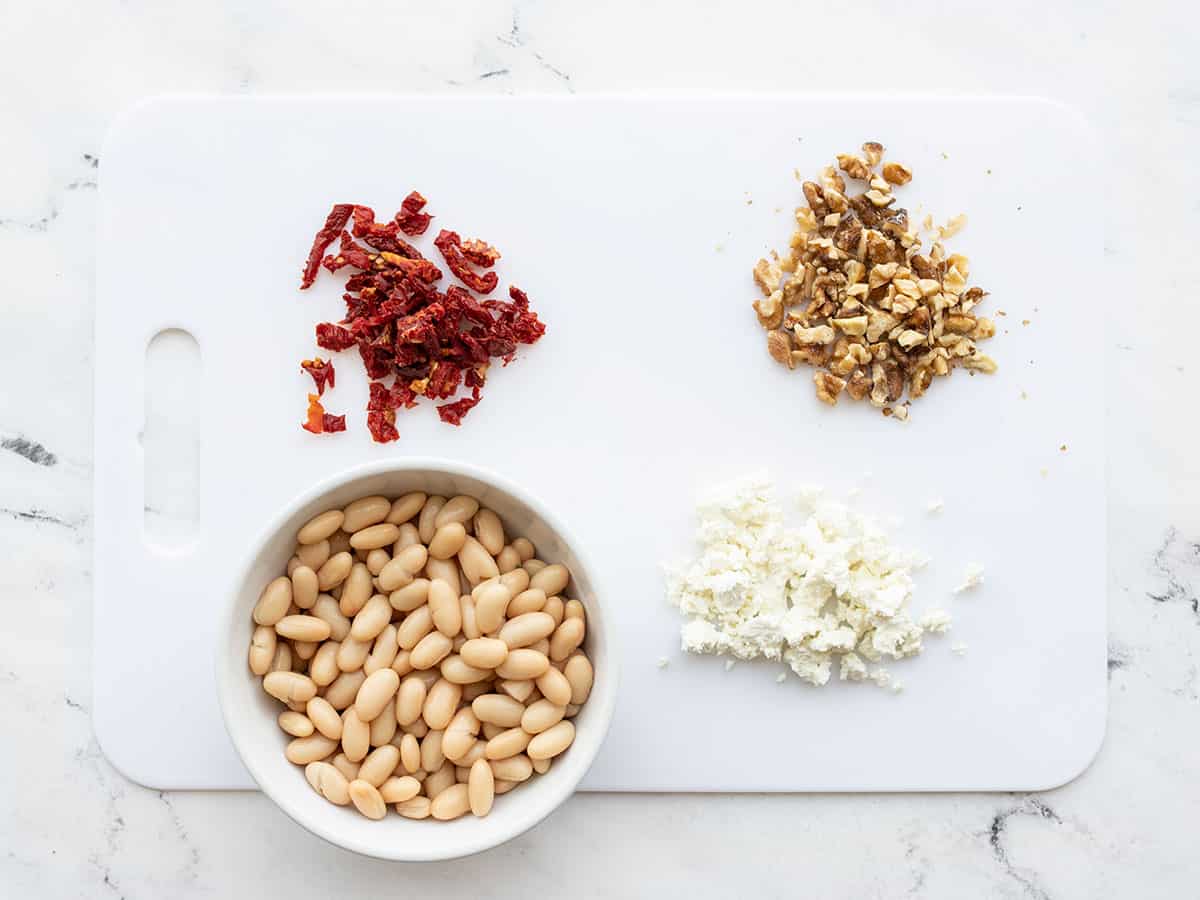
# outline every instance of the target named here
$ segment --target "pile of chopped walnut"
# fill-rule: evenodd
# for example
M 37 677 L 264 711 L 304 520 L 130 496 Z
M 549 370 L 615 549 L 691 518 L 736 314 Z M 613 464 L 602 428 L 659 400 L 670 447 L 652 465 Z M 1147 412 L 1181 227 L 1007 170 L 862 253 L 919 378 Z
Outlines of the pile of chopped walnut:
M 926 392 L 934 377 L 948 375 L 957 366 L 988 373 L 996 372 L 996 363 L 978 350 L 976 342 L 995 335 L 994 322 L 971 313 L 986 294 L 980 287 L 967 287 L 969 265 L 966 256 L 947 253 L 941 241 L 963 228 L 965 216 L 957 216 L 937 231 L 927 254 L 921 253 L 922 241 L 910 225 L 907 210 L 896 206 L 893 189 L 912 180 L 912 170 L 897 162 L 884 162 L 880 174 L 875 174 L 885 152 L 881 144 L 869 142 L 862 146 L 863 157 L 838 154 L 837 167 L 849 178 L 867 183 L 865 192 L 849 196 L 845 180 L 831 165 L 824 169 L 819 182 L 802 183 L 807 205 L 795 209 L 796 228 L 786 256 L 760 260 L 752 273 L 764 297 L 753 304 L 760 323 L 768 331 L 767 348 L 772 358 L 791 369 L 799 362 L 818 368 L 814 375 L 817 398 L 833 406 L 843 391 L 856 400 L 866 398 L 885 415 L 907 420 L 909 403 Z

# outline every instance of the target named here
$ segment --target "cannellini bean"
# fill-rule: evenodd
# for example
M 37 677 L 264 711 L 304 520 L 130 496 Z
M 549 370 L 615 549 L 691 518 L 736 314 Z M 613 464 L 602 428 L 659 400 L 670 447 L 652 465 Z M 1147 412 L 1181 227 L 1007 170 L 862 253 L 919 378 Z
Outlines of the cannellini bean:
M 362 668 L 365 661 L 369 654 L 371 643 L 366 641 L 359 641 L 352 637 L 347 637 L 340 645 L 337 656 L 337 665 L 339 670 L 345 672 L 351 672 Z
M 404 559 L 397 557 L 390 560 L 378 575 L 379 588 L 383 591 L 390 593 L 396 592 L 412 583 L 414 579 L 414 571 L 409 568 Z
M 269 583 L 263 591 L 253 611 L 253 618 L 256 624 L 273 626 L 287 615 L 293 600 L 291 579 L 285 576 L 280 576 Z
M 429 557 L 423 572 L 429 580 L 441 580 L 453 585 L 460 583 L 460 575 L 458 562 L 454 559 L 440 560 Z
M 506 759 L 524 751 L 530 742 L 531 734 L 519 727 L 514 727 L 501 732 L 488 740 L 485 749 L 485 757 L 489 760 Z
M 387 597 L 381 594 L 376 594 L 370 598 L 364 606 L 354 618 L 350 630 L 350 637 L 360 641 L 370 641 L 379 635 L 390 622 L 392 608 Z
M 500 678 L 517 680 L 534 679 L 542 675 L 549 667 L 549 658 L 534 649 L 524 648 L 510 651 L 503 663 L 496 668 L 496 673 Z
M 481 726 L 482 737 L 486 740 L 490 740 L 507 729 L 493 723 L 483 723 Z
M 461 697 L 461 686 L 452 683 L 444 679 L 439 679 L 428 691 L 422 710 L 422 717 L 430 729 L 444 730 L 456 711 Z
M 273 697 L 284 702 L 295 701 L 304 702 L 316 695 L 317 686 L 308 676 L 290 671 L 274 671 L 265 675 L 262 682 L 264 690 Z
M 277 644 L 274 657 L 272 661 L 270 671 L 279 671 L 288 672 L 292 671 L 293 659 L 290 645 L 285 642 L 277 642 Z
M 327 592 L 337 587 L 343 583 L 349 574 L 354 564 L 353 555 L 346 551 L 342 551 L 331 556 L 317 571 L 319 590 Z
M 398 639 L 396 626 L 388 624 L 375 639 L 363 666 L 365 674 L 369 676 L 381 668 L 390 668 L 398 651 Z
M 395 808 L 397 813 L 406 818 L 413 819 L 424 819 L 430 817 L 431 807 L 431 802 L 428 797 L 422 796 L 417 796 L 407 801 L 395 803 Z
M 434 771 L 441 768 L 445 760 L 443 749 L 443 742 L 444 732 L 440 730 L 430 730 L 421 741 L 421 747 L 420 757 L 421 767 L 427 771 Z
M 536 553 L 534 546 L 527 538 L 521 537 L 514 540 L 511 545 L 518 554 L 523 563 L 535 557 Z
M 588 658 L 582 653 L 575 653 L 567 659 L 563 672 L 572 689 L 571 703 L 578 705 L 582 704 L 588 699 L 594 678 L 594 670 Z
M 573 694 L 572 686 L 564 674 L 557 669 L 551 667 L 535 680 L 537 688 L 548 701 L 557 706 L 565 706 L 571 702 Z
M 492 510 L 479 507 L 472 520 L 472 529 L 475 536 L 491 556 L 497 556 L 502 552 L 505 546 L 505 536 L 502 522 L 498 515 Z
M 566 750 L 574 740 L 575 730 L 573 723 L 565 720 L 559 722 L 548 729 L 533 737 L 528 746 L 527 753 L 531 759 L 545 759 L 554 757 Z
M 292 600 L 299 609 L 304 610 L 311 609 L 315 603 L 319 592 L 319 585 L 317 576 L 314 570 L 305 565 L 301 564 L 290 573 L 292 585 Z
M 380 795 L 386 803 L 402 803 L 408 801 L 417 796 L 421 788 L 421 784 L 409 774 L 404 776 L 393 776 L 386 779 L 379 787 Z
M 271 626 L 260 625 L 255 628 L 253 633 L 248 656 L 249 666 L 253 674 L 262 676 L 269 672 L 276 652 L 277 638 L 275 630 Z
M 452 652 L 452 640 L 439 631 L 431 631 L 411 650 L 410 661 L 414 668 L 418 670 L 430 669 L 437 665 Z
M 520 782 L 508 781 L 509 780 L 495 779 L 495 795 L 499 796 L 508 792 L 519 786 Z
M 528 575 L 532 576 L 546 567 L 547 565 L 544 561 L 534 558 L 523 563 L 522 568 Z
M 286 733 L 294 737 L 306 737 L 312 734 L 314 730 L 314 726 L 311 720 L 303 713 L 290 710 L 285 710 L 279 714 L 277 721 L 281 729 Z
M 314 616 L 304 615 L 288 615 L 279 620 L 275 626 L 276 632 L 283 637 L 302 642 L 319 642 L 329 638 L 331 629 L 327 622 Z
M 503 728 L 511 728 L 519 725 L 524 709 L 524 705 L 512 697 L 500 694 L 486 694 L 476 698 L 472 701 L 471 708 L 474 714 L 481 723 L 488 723 L 497 725 Z
M 468 536 L 457 554 L 459 563 L 468 580 L 474 585 L 489 578 L 499 577 L 500 573 L 494 559 L 476 539 Z
M 452 820 L 460 817 L 470 810 L 469 790 L 467 785 L 456 783 L 441 791 L 431 802 L 431 815 L 437 820 Z
M 580 618 L 565 618 L 554 632 L 550 640 L 550 658 L 559 661 L 567 659 L 573 651 L 577 649 L 583 641 L 585 634 L 585 621 Z
M 370 749 L 369 736 L 369 726 L 358 715 L 354 707 L 350 707 L 343 716 L 343 727 L 341 741 L 342 750 L 350 761 L 360 764 Z
M 401 764 L 405 771 L 411 775 L 421 768 L 420 746 L 417 738 L 411 734 L 404 734 L 400 742 Z
M 455 684 L 466 685 L 492 679 L 493 674 L 490 669 L 477 668 L 466 663 L 460 655 L 452 654 L 443 660 L 440 666 L 440 671 L 443 678 Z
M 530 646 L 555 632 L 555 622 L 551 616 L 541 611 L 525 613 L 510 619 L 501 627 L 498 637 L 511 650 Z
M 465 526 L 459 522 L 451 522 L 439 526 L 428 547 L 429 555 L 436 559 L 443 560 L 452 558 L 462 550 L 468 536 Z
M 545 605 L 542 610 L 551 616 L 556 621 L 556 628 L 565 618 L 565 605 L 561 598 L 557 596 L 553 596 L 548 598 Z
M 465 495 L 457 495 L 447 501 L 439 511 L 434 522 L 435 528 L 440 528 L 446 524 L 453 523 L 465 524 L 471 520 L 481 506 L 475 498 Z
M 498 578 L 499 582 L 509 589 L 510 593 L 515 596 L 523 592 L 529 588 L 529 575 L 522 569 L 517 569 L 510 572 L 499 575 Z
M 475 816 L 480 817 L 486 816 L 491 810 L 495 795 L 495 783 L 494 774 L 490 765 L 487 760 L 481 759 L 476 761 L 470 767 L 467 784 L 470 810 Z
M 569 570 L 563 564 L 554 564 L 546 566 L 535 573 L 531 573 L 530 587 L 541 589 L 549 596 L 560 594 L 567 586 L 570 576 Z
M 324 687 L 333 682 L 341 671 L 337 664 L 337 657 L 340 650 L 340 642 L 329 640 L 321 644 L 309 665 L 309 675 L 319 687 Z
M 373 577 L 379 576 L 383 569 L 392 558 L 388 551 L 378 548 L 368 552 L 366 561 L 366 565 L 369 572 Z
M 397 693 L 396 704 L 396 718 L 401 727 L 407 726 L 417 721 L 421 714 L 427 695 L 427 688 L 424 681 L 413 674 L 402 679 Z
M 539 589 L 527 589 L 513 597 L 507 608 L 506 614 L 509 619 L 529 613 L 543 611 L 547 601 L 547 597 L 544 592 Z
M 323 759 L 333 753 L 337 746 L 336 742 L 329 739 L 317 733 L 304 737 L 296 738 L 289 742 L 285 750 L 285 756 L 289 762 L 299 765 L 305 765 Z
M 431 773 L 425 778 L 423 786 L 427 796 L 434 799 L 443 791 L 456 783 L 455 768 L 451 762 L 445 762 L 441 768 Z
M 506 610 L 512 598 L 511 592 L 502 584 L 496 583 L 483 588 L 474 599 L 476 624 L 481 633 L 488 634 L 499 628 Z
M 420 512 L 427 498 L 423 492 L 416 491 L 405 494 L 392 503 L 386 521 L 393 524 L 400 525 L 407 522 Z
M 325 690 L 323 696 L 335 709 L 340 711 L 349 707 L 353 702 L 358 690 L 367 677 L 360 669 L 359 671 L 341 673 Z
M 353 533 L 375 524 L 383 522 L 388 518 L 392 505 L 384 496 L 369 496 L 354 501 L 347 505 L 343 511 L 344 516 L 340 528 L 349 533 Z
M 469 640 L 481 637 L 482 633 L 478 627 L 476 616 L 476 610 L 473 598 L 468 594 L 462 594 L 459 599 L 463 636 Z
M 302 545 L 309 545 L 317 543 L 333 536 L 341 527 L 345 517 L 341 510 L 329 510 L 318 515 L 308 521 L 299 531 L 297 535 L 297 542 Z
M 428 634 L 433 630 L 433 624 L 432 613 L 427 605 L 422 605 L 408 614 L 398 627 L 397 632 L 398 644 L 401 649 L 411 651 Z
M 400 757 L 400 750 L 388 743 L 371 751 L 362 762 L 359 767 L 358 778 L 367 782 L 378 788 L 389 778 L 399 763 Z
M 346 617 L 353 617 L 365 606 L 373 592 L 372 576 L 366 564 L 360 562 L 353 565 L 342 587 L 342 592 L 339 598 L 339 608 Z
M 524 680 L 500 680 L 496 685 L 498 690 L 524 704 L 532 694 L 535 688 L 533 680 L 526 679 Z
M 402 677 L 413 671 L 410 656 L 410 651 L 406 650 L 399 650 L 395 658 L 390 667 Z
M 349 783 L 345 776 L 333 765 L 326 762 L 316 761 L 305 765 L 305 778 L 317 793 L 327 800 L 339 806 L 347 805 L 350 801 L 348 791 Z
M 379 714 L 369 724 L 369 742 L 371 747 L 380 747 L 391 742 L 398 731 L 398 724 L 396 719 L 394 702 L 389 702 Z
M 286 569 L 286 575 L 290 578 L 295 570 L 303 564 L 298 556 L 292 556 L 289 560 Z
M 332 705 L 324 697 L 313 697 L 306 703 L 306 712 L 308 718 L 319 732 L 331 740 L 340 741 L 342 733 L 342 720 Z
M 428 602 L 433 622 L 438 631 L 447 637 L 455 637 L 462 629 L 462 613 L 458 592 L 446 582 L 439 579 L 430 583 Z
M 547 699 L 541 699 L 529 705 L 522 716 L 521 727 L 524 731 L 532 735 L 539 734 L 558 724 L 564 717 L 565 705 L 557 705 Z
M 581 619 L 586 621 L 585 609 L 582 603 L 578 600 L 571 599 L 566 601 L 564 605 L 564 619 L 576 618 Z
M 523 782 L 532 776 L 532 763 L 529 757 L 523 753 L 514 756 L 503 759 L 489 761 L 493 774 L 497 781 L 501 780 L 517 782 Z
M 315 572 L 328 560 L 331 554 L 329 540 L 324 540 L 308 545 L 299 545 L 296 550 L 296 556 L 301 563 Z
M 389 597 L 389 601 L 394 609 L 400 612 L 410 612 L 427 603 L 428 592 L 431 582 L 425 578 L 417 578 L 407 585 L 391 593 Z
M 436 520 L 437 516 L 446 503 L 446 498 L 435 495 L 427 498 L 422 507 L 418 520 L 418 532 L 421 542 L 428 545 L 436 531 Z
M 519 556 L 511 546 L 505 546 L 496 557 L 497 566 L 501 574 L 507 573 L 519 568 L 520 564 Z
M 410 522 L 406 522 L 399 526 L 399 536 L 393 546 L 393 555 L 397 555 L 410 546 L 418 546 L 425 547 L 421 541 L 417 526 Z
M 342 641 L 349 635 L 351 624 L 350 619 L 342 614 L 337 600 L 331 594 L 320 594 L 310 613 L 327 622 L 330 627 L 330 637 L 336 641 Z
M 356 809 L 367 818 L 375 820 L 381 819 L 386 815 L 387 807 L 376 787 L 360 778 L 350 782 L 348 790 L 349 796 Z
M 357 776 L 359 768 L 358 764 L 350 761 L 344 754 L 339 752 L 332 758 L 331 763 L 343 776 L 348 782 L 354 780 Z
M 459 652 L 462 659 L 466 664 L 480 670 L 494 669 L 503 662 L 508 653 L 508 646 L 503 639 L 483 638 L 477 638 L 464 642 Z
M 356 549 L 367 550 L 382 548 L 394 544 L 400 535 L 399 526 L 384 522 L 379 524 L 373 525 L 354 532 L 349 538 L 350 546 Z
M 550 770 L 553 759 L 548 758 L 542 759 L 532 760 L 532 767 L 534 772 L 538 774 L 544 774 Z
M 369 722 L 381 713 L 386 705 L 391 703 L 397 692 L 401 679 L 390 667 L 378 670 L 364 680 L 357 693 L 354 705 L 355 712 L 362 721 Z

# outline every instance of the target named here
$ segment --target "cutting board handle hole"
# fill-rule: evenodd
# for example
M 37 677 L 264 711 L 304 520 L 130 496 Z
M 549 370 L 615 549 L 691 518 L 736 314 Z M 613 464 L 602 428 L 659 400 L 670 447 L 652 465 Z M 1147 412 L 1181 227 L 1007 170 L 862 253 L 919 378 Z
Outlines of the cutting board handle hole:
M 203 368 L 199 344 L 189 332 L 175 327 L 157 333 L 147 345 L 145 360 L 144 424 L 138 438 L 143 452 L 144 492 L 143 515 L 144 539 L 148 547 L 170 553 L 185 549 L 195 542 L 199 534 L 199 463 L 203 402 Z

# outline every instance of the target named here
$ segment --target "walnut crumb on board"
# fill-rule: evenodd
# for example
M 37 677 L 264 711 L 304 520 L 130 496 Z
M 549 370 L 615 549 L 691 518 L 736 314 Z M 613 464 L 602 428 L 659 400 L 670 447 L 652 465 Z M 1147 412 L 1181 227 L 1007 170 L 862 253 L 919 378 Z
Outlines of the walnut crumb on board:
M 842 154 L 813 181 L 800 180 L 805 203 L 795 210 L 795 229 L 783 256 L 773 253 L 757 262 L 752 274 L 762 296 L 752 304 L 760 325 L 768 332 L 767 349 L 772 359 L 791 370 L 799 364 L 815 367 L 814 390 L 819 401 L 834 407 L 842 396 L 867 401 L 885 416 L 901 422 L 909 418 L 911 403 L 929 390 L 935 378 L 948 376 L 957 368 L 990 374 L 998 369 L 994 360 L 981 352 L 977 344 L 996 335 L 996 324 L 976 311 L 988 293 L 969 284 L 970 266 L 967 256 L 949 252 L 942 241 L 958 233 L 966 224 L 966 215 L 956 215 L 934 231 L 931 217 L 926 216 L 923 229 L 917 229 L 905 209 L 897 205 L 893 188 L 910 183 L 914 174 L 908 166 L 892 160 L 884 162 L 884 147 L 876 142 L 866 142 L 858 154 Z M 920 231 L 933 231 L 933 240 L 925 251 Z M 863 183 L 857 194 L 848 182 Z

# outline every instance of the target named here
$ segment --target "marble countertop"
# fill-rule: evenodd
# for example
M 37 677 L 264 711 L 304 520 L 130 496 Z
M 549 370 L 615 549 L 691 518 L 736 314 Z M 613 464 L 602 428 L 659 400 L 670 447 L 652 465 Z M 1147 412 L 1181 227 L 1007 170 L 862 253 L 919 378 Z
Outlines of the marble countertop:
M 427 895 L 523 895 L 536 886 L 568 886 L 572 896 L 728 896 L 1099 897 L 1192 895 L 1200 873 L 1194 842 L 1194 800 L 1200 793 L 1200 474 L 1190 446 L 1198 435 L 1188 388 L 1197 378 L 1186 335 L 1200 324 L 1190 273 L 1200 182 L 1193 151 L 1200 138 L 1200 69 L 1194 62 L 1198 13 L 1170 0 L 1071 7 L 1029 1 L 930 8 L 877 3 L 814 10 L 787 3 L 739 3 L 735 14 L 711 3 L 497 4 L 468 0 L 444 15 L 436 4 L 342 2 L 158 4 L 100 1 L 89 4 L 21 4 L 8 10 L 0 44 L 5 126 L 0 138 L 0 299 L 4 316 L 6 389 L 0 395 L 0 583 L 7 623 L 0 634 L 0 716 L 6 724 L 0 875 L 5 894 L 30 898 L 255 896 L 268 889 L 299 898 L 400 888 Z M 255 793 L 160 793 L 127 782 L 105 761 L 91 733 L 90 708 L 93 247 L 99 148 L 112 117 L 142 96 L 166 91 L 293 92 L 877 91 L 900 88 L 910 92 L 1045 94 L 1078 106 L 1095 125 L 1098 142 L 1077 152 L 1102 156 L 1111 176 L 1102 184 L 1073 183 L 1071 159 L 1046 159 L 1063 173 L 1063 191 L 1102 191 L 1111 204 L 1105 227 L 1105 295 L 1095 299 L 1096 316 L 1113 308 L 1107 348 L 1072 348 L 1109 398 L 1109 507 L 1110 715 L 1107 742 L 1090 770 L 1064 788 L 1040 795 L 577 795 L 544 824 L 506 846 L 457 863 L 401 866 L 360 860 L 311 837 Z M 860 56 L 877 45 L 896 65 L 852 65 L 844 56 L 853 31 Z

